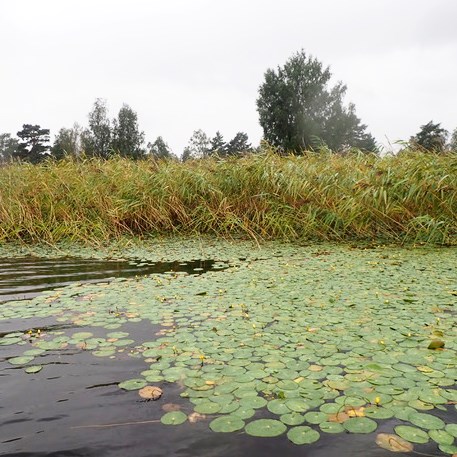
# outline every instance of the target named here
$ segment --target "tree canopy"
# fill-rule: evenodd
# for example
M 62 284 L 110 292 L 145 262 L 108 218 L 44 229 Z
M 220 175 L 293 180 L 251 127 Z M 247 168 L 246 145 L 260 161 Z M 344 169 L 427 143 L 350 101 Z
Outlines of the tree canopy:
M 153 143 L 148 143 L 148 151 L 153 159 L 171 159 L 175 157 L 170 148 L 161 136 L 158 136 Z
M 440 153 L 444 151 L 446 146 L 446 141 L 448 134 L 447 130 L 441 127 L 441 123 L 433 123 L 433 121 L 430 121 L 426 124 L 421 126 L 419 132 L 414 136 L 410 140 L 412 146 L 416 148 L 419 147 L 427 151 Z
M 276 69 L 268 69 L 265 74 L 265 81 L 260 85 L 257 106 L 260 123 L 264 132 L 264 137 L 269 143 L 286 151 L 300 152 L 323 144 L 334 151 L 339 151 L 352 147 L 357 147 L 371 151 L 375 146 L 374 138 L 370 134 L 365 132 L 366 127 L 355 114 L 355 106 L 351 103 L 347 108 L 342 103 L 347 87 L 340 82 L 333 87 L 329 86 L 331 75 L 329 67 L 325 68 L 317 59 L 310 57 L 302 50 L 291 57 L 283 66 Z
M 39 126 L 41 125 L 24 124 L 22 130 L 16 133 L 20 140 L 14 153 L 14 158 L 20 159 L 21 161 L 33 163 L 35 164 L 40 162 L 48 156 L 49 147 L 49 129 L 44 129 Z
M 136 159 L 141 158 L 145 153 L 143 148 L 144 138 L 144 132 L 139 131 L 137 113 L 131 109 L 128 105 L 124 104 L 120 110 L 117 119 L 113 119 L 112 145 L 112 149 L 121 156 Z

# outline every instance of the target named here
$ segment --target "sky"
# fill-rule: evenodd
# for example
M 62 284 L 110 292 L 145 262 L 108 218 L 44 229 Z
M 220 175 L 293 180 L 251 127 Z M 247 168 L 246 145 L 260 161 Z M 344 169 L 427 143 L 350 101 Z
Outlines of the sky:
M 418 132 L 420 126 L 432 120 L 451 132 L 457 127 L 457 0 L 451 0 L 165 0 L 15 0 L 0 2 L 0 133 L 15 133 L 26 123 L 40 125 L 51 130 L 51 139 L 63 127 L 70 127 L 76 122 L 87 127 L 89 113 L 96 98 L 106 99 L 111 119 L 116 116 L 124 102 L 137 112 L 140 128 L 151 142 L 161 135 L 177 155 L 181 154 L 194 130 L 201 129 L 213 137 L 218 129 L 228 141 L 239 131 L 246 132 L 254 146 L 263 137 L 256 109 L 256 98 L 266 70 L 283 65 L 293 54 L 302 49 L 331 68 L 334 83 L 341 81 L 347 85 L 345 103 L 355 103 L 357 114 L 379 143 L 388 149 Z

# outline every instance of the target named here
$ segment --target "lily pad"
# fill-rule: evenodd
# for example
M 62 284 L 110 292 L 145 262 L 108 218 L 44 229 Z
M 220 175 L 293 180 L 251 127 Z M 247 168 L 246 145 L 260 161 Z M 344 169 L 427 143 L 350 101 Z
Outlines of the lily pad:
M 287 434 L 288 439 L 294 444 L 299 445 L 310 444 L 319 440 L 320 436 L 319 432 L 307 426 L 297 426 L 299 427 L 294 427 L 289 430 Z
M 249 423 L 245 426 L 245 430 L 248 435 L 259 437 L 273 437 L 278 436 L 284 433 L 288 429 L 283 423 L 278 420 L 270 419 L 259 419 Z
M 37 373 L 42 370 L 43 367 L 40 365 L 32 365 L 34 366 L 30 366 L 26 367 L 24 371 L 28 374 L 32 374 Z
M 131 379 L 122 382 L 118 384 L 119 387 L 124 390 L 130 391 L 134 390 L 138 390 L 146 386 L 147 382 L 143 379 Z
M 222 405 L 214 402 L 209 401 L 205 401 L 195 406 L 194 411 L 201 414 L 214 414 L 220 411 L 222 407 Z
M 378 424 L 373 420 L 369 418 L 365 417 L 355 417 L 351 418 L 343 423 L 344 428 L 351 433 L 370 433 L 376 430 Z
M 290 413 L 284 414 L 280 416 L 280 421 L 287 425 L 291 426 L 300 425 L 304 423 L 305 422 L 305 418 L 301 414 L 296 412 L 294 412 Z
M 395 427 L 395 431 L 399 436 L 408 441 L 413 443 L 424 444 L 429 441 L 429 435 L 424 431 L 416 427 L 409 426 L 405 425 L 399 425 Z
M 439 418 L 434 415 L 416 412 L 417 413 L 411 413 L 408 417 L 409 422 L 419 427 L 429 430 L 437 430 L 445 428 L 445 423 Z
M 160 398 L 162 396 L 163 392 L 161 388 L 156 386 L 146 386 L 142 388 L 141 388 L 138 393 L 141 398 L 149 400 L 156 400 Z
M 318 425 L 323 432 L 328 433 L 334 434 L 343 432 L 345 430 L 342 424 L 341 424 L 337 422 L 323 422 Z
M 179 425 L 187 421 L 187 415 L 180 411 L 171 411 L 173 412 L 168 412 L 161 417 L 161 422 L 165 425 Z
M 394 434 L 381 433 L 376 436 L 376 444 L 382 448 L 388 450 L 392 452 L 400 452 L 404 453 L 413 451 L 413 444 Z
M 240 430 L 245 426 L 245 422 L 240 418 L 236 416 L 230 415 L 226 415 L 217 418 L 211 421 L 209 425 L 210 429 L 216 432 L 228 433 L 233 432 Z
M 35 359 L 34 358 L 33 356 L 19 356 L 17 357 L 13 357 L 8 359 L 8 363 L 9 363 L 12 365 L 25 365 Z
M 452 445 L 454 441 L 454 437 L 447 432 L 443 430 L 429 430 L 429 435 L 433 441 L 434 441 L 438 444 L 448 445 Z

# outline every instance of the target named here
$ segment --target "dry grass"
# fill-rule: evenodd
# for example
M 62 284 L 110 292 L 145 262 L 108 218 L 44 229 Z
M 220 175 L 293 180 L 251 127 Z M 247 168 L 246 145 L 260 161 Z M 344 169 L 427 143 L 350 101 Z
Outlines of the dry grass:
M 244 235 L 258 239 L 296 239 L 303 238 L 325 240 L 383 239 L 389 241 L 455 244 L 457 239 L 457 154 L 439 155 L 417 152 L 381 158 L 364 155 L 341 156 L 311 153 L 300 157 L 282 157 L 271 152 L 229 160 L 210 159 L 183 163 L 171 162 L 131 161 L 119 158 L 106 161 L 94 160 L 50 162 L 39 165 L 14 164 L 0 169 L 0 241 L 21 240 L 28 242 L 43 241 L 53 243 L 63 240 L 91 242 L 103 241 L 124 235 L 189 234 Z

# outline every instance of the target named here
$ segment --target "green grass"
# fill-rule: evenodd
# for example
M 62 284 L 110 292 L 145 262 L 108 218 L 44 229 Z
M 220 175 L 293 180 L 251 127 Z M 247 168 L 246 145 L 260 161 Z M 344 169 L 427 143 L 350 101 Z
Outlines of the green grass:
M 93 160 L 49 162 L 40 165 L 14 164 L 0 168 L 0 241 L 48 242 L 53 243 L 65 240 L 92 242 L 105 241 L 125 235 L 214 234 L 221 236 L 241 235 L 257 239 L 280 239 L 355 240 L 378 239 L 394 242 L 423 242 L 445 244 L 457 244 L 457 154 L 439 155 L 417 152 L 379 158 L 374 156 L 310 154 L 298 158 L 268 153 L 227 160 L 208 159 L 183 163 L 171 162 L 134 161 L 118 158 L 107 161 Z

